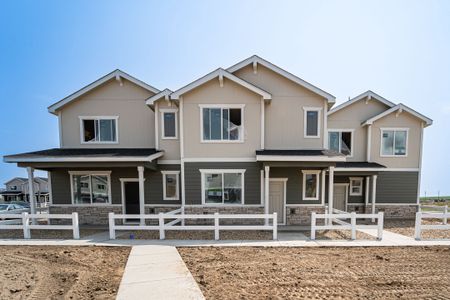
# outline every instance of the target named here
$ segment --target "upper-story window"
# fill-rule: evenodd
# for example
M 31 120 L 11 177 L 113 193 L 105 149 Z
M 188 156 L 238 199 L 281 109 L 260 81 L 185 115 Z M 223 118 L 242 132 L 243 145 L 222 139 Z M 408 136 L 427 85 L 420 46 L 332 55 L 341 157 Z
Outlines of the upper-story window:
M 329 149 L 343 154 L 347 156 L 352 156 L 353 133 L 352 130 L 335 130 L 331 129 L 328 134 L 329 142 Z
M 171 109 L 161 109 L 162 123 L 162 139 L 177 139 L 177 110 Z
M 304 110 L 304 137 L 307 138 L 320 138 L 320 112 L 323 108 L 311 107 L 305 107 Z
M 17 186 L 10 186 L 10 190 L 12 191 L 16 191 L 17 190 Z
M 407 149 L 408 129 L 382 128 L 381 131 L 382 140 L 381 141 L 381 147 L 380 151 L 382 157 L 392 157 L 407 156 Z
M 118 117 L 94 117 L 90 116 L 88 117 L 80 117 L 81 141 L 83 143 L 118 143 Z
M 243 142 L 243 122 L 244 116 L 243 111 L 244 105 L 221 106 L 213 105 L 211 106 L 201 106 L 201 118 L 202 122 L 201 131 L 202 142 Z

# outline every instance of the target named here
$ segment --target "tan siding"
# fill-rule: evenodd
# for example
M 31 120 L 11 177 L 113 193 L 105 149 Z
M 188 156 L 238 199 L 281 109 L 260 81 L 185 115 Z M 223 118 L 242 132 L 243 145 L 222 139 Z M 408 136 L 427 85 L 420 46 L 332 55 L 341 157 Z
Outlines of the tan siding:
M 71 148 L 88 148 L 92 147 L 117 148 L 151 148 L 155 147 L 154 138 L 154 113 L 145 103 L 145 99 L 154 94 L 122 78 L 123 87 L 116 80 L 112 79 L 103 85 L 84 95 L 61 109 L 62 147 Z M 118 123 L 119 144 L 81 144 L 80 131 L 80 123 L 79 116 L 119 116 Z

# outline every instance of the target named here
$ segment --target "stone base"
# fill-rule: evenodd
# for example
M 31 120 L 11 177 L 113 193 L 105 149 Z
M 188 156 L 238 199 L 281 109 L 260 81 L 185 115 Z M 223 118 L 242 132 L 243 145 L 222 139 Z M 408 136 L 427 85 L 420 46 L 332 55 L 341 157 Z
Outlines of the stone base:
M 70 214 L 74 212 L 78 212 L 79 224 L 82 225 L 108 225 L 108 213 L 113 212 L 117 214 L 122 214 L 122 206 L 49 206 L 49 214 Z M 71 220 L 61 219 L 53 219 L 50 224 L 71 224 Z
M 380 204 L 380 205 L 377 204 L 375 208 L 376 213 L 380 212 L 384 212 L 384 218 L 387 219 L 415 219 L 415 217 L 417 210 L 418 205 L 384 205 Z M 366 211 L 366 213 L 372 213 L 372 208 L 370 205 L 365 207 Z
M 325 212 L 325 208 L 322 206 L 287 206 L 286 209 L 286 225 L 310 225 L 311 223 L 311 212 L 315 212 L 319 214 L 323 214 Z M 317 224 L 320 224 L 322 220 L 318 220 Z

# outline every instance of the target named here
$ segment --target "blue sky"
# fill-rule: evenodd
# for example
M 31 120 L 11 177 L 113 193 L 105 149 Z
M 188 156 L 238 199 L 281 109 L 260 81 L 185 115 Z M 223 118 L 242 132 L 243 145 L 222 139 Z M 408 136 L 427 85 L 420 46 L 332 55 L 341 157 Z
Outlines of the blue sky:
M 175 89 L 220 66 L 227 67 L 253 54 L 259 55 L 336 96 L 339 103 L 370 89 L 394 102 L 401 102 L 432 118 L 435 124 L 425 130 L 422 185 L 422 194 L 450 194 L 448 149 L 450 145 L 449 125 L 450 109 L 450 1 L 177 1 L 17 1 L 2 1 L 0 8 L 0 95 L 1 110 L 0 133 L 0 155 L 58 147 L 57 118 L 47 112 L 46 107 L 114 69 L 119 68 L 160 89 L 167 88 Z M 0 162 L 0 184 L 14 176 L 25 176 L 25 170 Z

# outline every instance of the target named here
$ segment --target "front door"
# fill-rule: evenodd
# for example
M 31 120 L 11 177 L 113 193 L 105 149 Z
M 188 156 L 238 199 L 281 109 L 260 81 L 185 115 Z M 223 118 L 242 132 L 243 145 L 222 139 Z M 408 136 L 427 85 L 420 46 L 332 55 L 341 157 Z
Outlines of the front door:
M 124 198 L 125 204 L 125 214 L 139 214 L 140 212 L 139 197 L 139 183 L 137 182 L 124 182 L 124 186 L 125 192 L 124 190 L 125 200 Z M 126 222 L 130 222 L 138 221 L 138 219 L 127 219 Z
M 346 211 L 346 206 L 347 190 L 347 186 L 345 185 L 340 185 L 336 184 L 334 185 L 334 189 L 333 196 L 334 194 L 333 201 L 333 208 L 343 211 Z
M 277 222 L 280 224 L 284 224 L 284 191 L 284 182 L 282 181 L 271 181 L 269 187 L 269 213 L 272 213 L 276 212 L 277 214 Z

